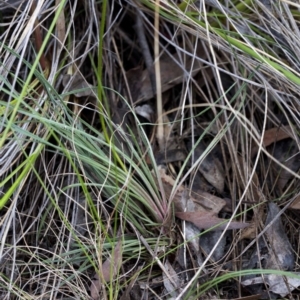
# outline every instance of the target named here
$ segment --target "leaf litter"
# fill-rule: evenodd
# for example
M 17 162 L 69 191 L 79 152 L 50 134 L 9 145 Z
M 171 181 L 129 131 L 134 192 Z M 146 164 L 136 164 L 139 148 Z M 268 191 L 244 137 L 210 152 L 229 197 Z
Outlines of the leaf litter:
M 258 251 L 262 252 L 264 248 L 265 254 L 260 258 L 263 258 L 264 262 L 260 262 L 263 264 L 263 268 L 273 270 L 293 271 L 295 263 L 295 257 L 293 248 L 285 232 L 281 219 L 281 213 L 279 208 L 275 203 L 271 202 L 268 205 L 268 212 L 265 224 L 265 229 L 263 237 L 259 241 L 259 249 L 253 253 L 249 263 L 248 268 L 253 268 L 255 265 L 260 264 L 258 261 L 259 258 Z M 258 277 L 252 276 L 247 276 L 253 278 L 248 278 L 242 281 L 242 285 L 247 286 L 255 286 L 256 291 L 261 290 L 263 284 L 268 284 L 268 291 L 272 293 L 278 294 L 282 297 L 284 297 L 292 291 L 300 286 L 300 272 L 290 272 L 291 277 L 273 274 L 267 274 Z

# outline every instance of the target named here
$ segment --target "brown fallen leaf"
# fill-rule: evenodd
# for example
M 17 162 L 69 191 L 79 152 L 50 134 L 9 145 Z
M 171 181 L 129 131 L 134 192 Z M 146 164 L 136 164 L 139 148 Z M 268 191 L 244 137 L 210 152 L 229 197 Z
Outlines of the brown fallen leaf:
M 203 259 L 202 254 L 200 250 L 199 239 L 200 233 L 201 235 L 201 230 L 193 224 L 189 222 L 188 221 L 185 225 L 184 234 L 184 239 L 189 242 L 188 243 L 190 247 L 190 249 L 195 257 L 199 267 L 203 264 Z M 180 264 L 183 268 L 186 268 L 185 262 L 185 258 L 183 257 L 181 262 L 178 260 Z M 182 249 L 184 252 L 184 247 Z
M 291 271 L 295 268 L 295 256 L 293 247 L 291 244 L 283 226 L 280 215 L 282 214 L 281 210 L 276 203 L 270 202 L 268 204 L 268 212 L 265 224 L 266 229 L 264 234 L 264 238 L 259 238 L 258 245 L 249 260 L 249 264 L 246 269 L 251 269 L 260 264 L 258 260 L 264 260 L 263 264 L 265 269 Z M 262 276 L 251 275 L 245 278 L 241 283 L 245 286 L 251 286 L 259 284 L 264 284 L 268 286 L 268 291 L 278 294 L 283 298 L 300 285 L 299 273 L 291 273 L 289 274 L 296 274 L 295 278 L 289 277 L 285 277 L 275 274 L 265 274 Z M 256 291 L 257 287 L 253 290 Z
M 226 204 L 225 200 L 205 192 L 197 190 L 197 192 L 193 192 L 183 186 L 179 186 L 173 198 L 175 209 L 175 216 L 183 220 L 188 221 L 192 223 L 200 229 L 208 229 L 226 221 L 225 219 L 218 218 L 217 215 L 220 211 Z M 173 186 L 175 182 L 172 177 L 166 174 L 164 169 L 159 169 L 162 182 L 164 187 L 165 193 L 167 198 L 169 198 L 172 192 Z M 228 229 L 242 229 L 250 225 L 249 224 L 240 222 L 234 222 L 236 221 L 230 223 Z M 225 223 L 221 225 L 214 228 L 219 230 L 225 228 L 227 224 Z
M 263 146 L 266 147 L 270 145 L 275 142 L 280 141 L 287 138 L 291 138 L 293 137 L 291 128 L 287 125 L 288 126 L 283 126 L 279 128 L 272 128 L 265 131 L 263 138 Z M 251 154 L 252 158 L 258 151 L 259 147 L 256 145 L 252 148 Z
M 240 283 L 244 286 L 251 286 L 259 284 L 267 284 L 269 292 L 272 292 L 281 296 L 282 297 L 284 297 L 288 295 L 294 290 L 300 286 L 300 273 L 298 272 L 292 272 L 289 274 L 292 274 L 296 276 L 294 277 L 286 277 L 274 274 L 266 274 L 265 273 L 263 277 L 257 277 L 245 280 Z M 261 299 L 263 298 L 258 298 Z M 273 298 L 276 299 L 278 298 Z
M 222 194 L 224 190 L 225 178 L 225 173 L 222 165 L 218 157 L 210 152 L 211 153 L 208 153 L 199 166 L 199 170 L 203 177 L 221 194 Z M 203 155 L 207 150 L 206 144 L 205 146 L 204 143 L 200 142 L 195 148 L 194 150 L 194 154 L 197 159 Z M 192 150 L 192 146 L 190 142 L 189 147 Z
M 95 87 L 89 84 L 81 74 L 77 73 L 78 74 L 72 75 L 68 74 L 64 75 L 62 82 L 64 87 L 67 88 L 67 91 L 74 94 L 77 97 L 86 97 L 90 96 L 95 97 Z
M 294 269 L 295 261 L 294 249 L 290 242 L 282 222 L 280 216 L 278 216 L 280 213 L 280 209 L 276 203 L 270 202 L 268 205 L 268 213 L 266 221 L 266 226 L 267 228 L 265 236 L 266 236 L 270 246 L 267 260 L 266 265 L 266 269 L 292 270 Z
M 197 212 L 177 212 L 175 213 L 176 217 L 177 217 L 183 220 L 188 221 L 192 223 L 200 229 L 209 229 L 215 226 L 214 230 L 219 229 L 217 230 L 225 229 L 227 225 L 227 223 L 222 223 L 227 220 L 219 218 L 214 214 L 215 213 L 195 211 Z M 226 229 L 242 229 L 250 225 L 246 223 L 233 221 L 229 225 Z M 220 224 L 219 226 L 216 225 Z
M 177 273 L 172 266 L 168 260 L 166 260 L 165 264 L 164 262 L 165 270 L 168 272 L 166 273 L 163 272 L 163 280 L 164 286 L 168 293 L 168 295 L 170 295 L 174 298 L 176 298 L 178 296 L 182 284 L 180 279 Z
M 284 141 L 276 142 L 272 148 L 271 153 L 273 157 L 286 167 L 286 170 L 273 161 L 270 161 L 269 165 L 270 173 L 268 177 L 268 183 L 271 189 L 272 185 L 277 187 L 278 194 L 282 194 L 286 186 L 290 180 L 293 176 L 290 172 L 297 172 L 300 167 L 300 158 L 299 149 L 298 145 L 296 141 L 292 139 L 288 139 Z
M 290 126 L 283 126 L 279 128 L 273 128 L 266 130 L 263 138 L 263 142 L 265 147 L 266 147 L 277 141 L 279 141 L 293 136 L 291 130 Z
M 160 57 L 160 65 L 161 75 L 160 73 L 161 81 L 161 89 L 163 93 L 178 84 L 183 82 L 186 76 L 186 72 L 188 72 L 194 76 L 200 71 L 202 67 L 202 63 L 190 56 L 187 56 L 184 60 L 186 64 L 182 65 L 182 53 L 180 56 L 178 53 L 172 54 L 168 54 L 166 53 Z M 142 101 L 148 100 L 154 97 L 153 89 L 149 75 L 149 72 L 146 68 L 139 77 L 139 79 L 133 78 L 131 74 L 133 71 L 129 70 L 130 74 L 126 75 L 128 82 L 129 88 L 131 92 L 134 103 L 136 104 Z M 196 53 L 196 57 L 206 58 L 206 53 L 200 43 L 198 46 Z
M 263 204 L 263 203 L 257 207 L 253 208 L 254 213 L 252 218 L 250 222 L 249 221 L 249 226 L 241 231 L 239 239 L 241 240 L 244 239 L 248 239 L 252 240 L 256 238 L 258 233 L 258 228 L 261 226 L 263 226 L 263 222 L 265 218 L 265 214 L 266 204 Z
M 289 205 L 289 209 L 295 209 L 299 210 L 300 208 L 300 196 L 298 195 L 294 200 L 290 206 Z
M 130 100 L 132 101 L 138 98 L 141 92 L 142 80 L 143 76 L 146 76 L 146 74 L 143 74 L 143 70 L 141 66 L 137 66 L 139 67 L 136 67 L 127 71 L 125 81 L 126 79 L 126 86 L 128 86 L 129 90 L 130 91 L 127 91 Z M 147 70 L 144 71 L 144 72 L 145 73 Z
M 210 259 L 216 262 L 220 260 L 224 257 L 225 253 L 225 249 L 227 244 L 228 237 L 230 237 L 230 233 L 228 231 L 224 234 L 223 230 L 211 230 L 213 231 L 206 232 L 202 234 L 199 240 L 199 245 L 201 248 L 202 252 L 206 255 L 210 254 L 211 252 L 211 256 Z M 215 248 L 216 243 L 217 244 L 219 245 Z M 187 222 L 188 225 L 191 222 Z
M 142 266 L 140 266 L 136 272 L 136 273 L 132 275 L 130 281 L 120 299 L 121 300 L 126 300 L 141 299 L 141 291 L 140 287 L 136 282 L 142 268 Z
M 201 211 L 206 212 L 208 211 L 213 213 L 218 214 L 225 205 L 226 204 L 225 200 L 213 195 L 203 191 L 199 190 L 193 191 L 183 186 L 179 186 L 176 191 L 175 195 L 173 196 L 173 200 L 175 207 L 175 211 L 179 212 L 183 212 L 187 210 L 190 211 Z M 166 196 L 168 198 L 170 198 L 173 187 L 175 183 L 174 179 L 170 176 L 166 174 L 164 169 L 160 169 L 160 174 Z
M 167 149 L 164 151 L 160 151 L 157 153 L 155 158 L 158 165 L 166 164 L 175 162 L 180 161 L 184 161 L 187 155 L 185 150 L 181 149 Z
M 183 186 L 179 186 L 173 198 L 175 209 L 175 215 L 179 218 L 183 220 L 188 221 L 192 223 L 200 229 L 208 229 L 217 225 L 227 220 L 219 218 L 218 219 L 217 215 L 226 203 L 223 199 L 202 191 L 193 192 Z M 167 198 L 169 198 L 171 194 L 174 183 L 172 177 L 166 174 L 164 169 L 160 169 L 160 174 L 161 178 Z M 249 224 L 240 222 L 231 222 L 228 229 L 242 229 L 250 225 Z M 219 230 L 225 228 L 227 224 L 225 223 L 221 225 L 215 228 Z
M 122 263 L 122 248 L 121 250 L 122 243 L 122 239 L 120 239 L 117 244 L 114 250 L 112 258 L 108 258 L 102 265 L 102 266 L 99 271 L 101 275 L 97 272 L 92 280 L 92 283 L 90 287 L 91 298 L 94 300 L 100 300 L 100 293 L 103 283 L 108 282 L 117 275 L 118 272 Z

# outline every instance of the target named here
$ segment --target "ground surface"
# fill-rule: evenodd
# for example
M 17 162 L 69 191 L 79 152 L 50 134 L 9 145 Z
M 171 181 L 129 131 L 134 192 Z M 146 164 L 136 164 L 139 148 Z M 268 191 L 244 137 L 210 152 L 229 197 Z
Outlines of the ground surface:
M 280 1 L 186 1 L 44 1 L 0 1 L 0 115 L 1 121 L 0 198 L 0 299 L 285 299 L 297 299 L 300 284 L 299 261 L 299 166 L 299 84 L 299 4 Z

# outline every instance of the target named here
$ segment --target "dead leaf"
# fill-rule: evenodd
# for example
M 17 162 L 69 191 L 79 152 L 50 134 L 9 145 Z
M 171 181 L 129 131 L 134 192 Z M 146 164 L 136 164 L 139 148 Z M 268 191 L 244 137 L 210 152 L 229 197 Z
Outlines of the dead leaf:
M 182 58 L 183 54 L 180 55 L 176 53 L 174 54 L 168 54 L 166 53 L 160 57 L 161 83 L 161 87 L 162 93 L 170 89 L 183 81 L 187 73 L 193 77 L 195 75 L 200 71 L 202 67 L 202 63 L 190 56 L 187 57 L 183 60 Z M 142 74 L 139 78 L 139 83 L 136 79 L 131 81 L 129 75 L 128 80 L 129 87 L 132 92 L 133 100 L 135 104 L 142 101 L 148 100 L 154 97 L 153 89 L 147 68 L 142 73 Z M 202 45 L 198 44 L 197 55 L 203 59 L 206 57 L 206 54 L 202 47 Z M 182 61 L 185 61 L 185 64 L 183 65 Z
M 298 195 L 293 201 L 291 205 L 288 207 L 291 209 L 295 209 L 299 210 L 300 208 L 300 195 Z
M 268 146 L 275 142 L 291 137 L 293 137 L 292 132 L 290 126 L 283 126 L 279 128 L 272 128 L 265 131 L 263 139 L 263 143 L 266 148 Z
M 177 217 L 183 220 L 188 221 L 192 223 L 198 227 L 200 229 L 209 229 L 215 226 L 214 230 L 218 229 L 219 230 L 225 229 L 227 224 L 227 223 L 222 224 L 219 223 L 227 222 L 225 221 L 227 220 L 216 217 L 214 213 L 202 212 L 197 211 L 195 212 L 177 212 L 175 213 L 176 217 Z M 238 222 L 232 221 L 227 228 L 228 229 L 242 229 L 250 225 L 242 222 Z M 216 225 L 220 224 L 219 226 Z
M 163 272 L 163 278 L 164 286 L 166 289 L 169 295 L 176 298 L 178 296 L 178 292 L 180 292 L 181 284 L 181 282 L 176 272 L 168 260 L 166 260 L 166 262 L 164 264 L 165 269 L 167 272 L 168 273 Z
M 251 240 L 256 238 L 257 234 L 257 224 L 252 219 L 252 221 L 247 228 L 243 229 L 240 236 L 240 240 L 245 239 L 251 239 Z
M 137 106 L 135 107 L 135 111 L 137 115 L 139 115 L 143 117 L 150 122 L 154 122 L 154 112 L 152 107 L 148 104 L 143 104 L 145 105 Z
M 292 277 L 287 277 L 285 278 L 282 276 L 277 275 L 273 274 L 269 274 L 267 277 L 267 283 L 269 286 L 269 290 L 276 294 L 278 294 L 282 297 L 284 297 L 289 294 L 292 291 L 300 286 L 300 277 L 296 278 Z M 294 274 L 299 277 L 300 273 L 292 273 Z
M 275 142 L 280 141 L 284 139 L 293 137 L 291 128 L 287 125 L 288 126 L 284 126 L 277 128 L 273 128 L 269 129 L 264 132 L 263 141 L 263 146 L 266 147 L 270 145 Z M 257 145 L 252 148 L 251 154 L 252 158 L 258 151 L 258 147 Z
M 178 161 L 183 161 L 185 160 L 187 156 L 186 151 L 185 151 L 182 149 L 167 149 L 164 151 L 159 151 L 156 155 L 156 161 L 158 165 L 166 164 Z
M 262 204 L 254 208 L 253 209 L 254 214 L 248 227 L 242 230 L 240 235 L 240 239 L 249 239 L 251 240 L 256 239 L 258 232 L 258 228 L 261 226 L 263 226 L 263 222 L 265 219 L 265 209 L 266 205 L 262 203 Z
M 144 71 L 144 74 L 141 66 L 137 66 L 139 67 L 136 67 L 127 71 L 126 74 L 126 83 L 128 84 L 129 92 L 130 93 L 129 98 L 133 101 L 135 101 L 139 96 L 141 92 L 142 80 L 143 76 L 144 76 L 148 75 L 146 74 L 145 73 L 147 70 Z
M 61 11 L 56 22 L 56 33 L 58 41 L 60 41 L 60 44 L 62 48 L 65 42 L 66 35 L 66 31 L 65 24 L 66 24 L 65 19 L 65 15 L 64 10 L 61 10 Z M 59 6 L 60 2 L 60 0 L 56 0 L 56 3 L 57 7 Z
M 103 283 L 108 282 L 116 276 L 121 266 L 122 262 L 122 248 L 121 250 L 122 243 L 122 239 L 119 239 L 119 240 L 113 252 L 113 257 L 106 260 L 102 265 L 102 266 L 99 271 L 101 275 L 100 276 L 97 272 L 92 280 L 92 283 L 90 287 L 90 291 L 92 299 L 95 300 L 100 300 L 100 293 Z
M 226 204 L 225 200 L 215 196 L 202 191 L 192 192 L 188 189 L 184 188 L 183 186 L 179 186 L 173 198 L 175 209 L 175 215 L 179 218 L 183 220 L 188 221 L 192 223 L 200 229 L 208 229 L 226 221 L 225 219 L 218 218 L 217 215 L 220 211 Z M 175 183 L 171 176 L 167 175 L 164 169 L 160 168 L 159 170 L 165 193 L 167 198 L 170 198 L 172 191 L 173 187 Z M 246 227 L 250 224 L 239 222 L 231 222 L 227 229 L 241 229 Z M 226 223 L 223 224 L 214 228 L 220 230 L 226 228 Z
M 300 286 L 300 273 L 299 273 L 293 272 L 295 273 L 290 273 L 295 275 L 298 277 L 284 277 L 279 275 L 271 274 L 267 274 L 262 278 L 261 276 L 259 277 L 248 279 L 241 282 L 243 286 L 250 286 L 258 284 L 262 284 L 266 283 L 268 286 L 268 291 L 273 293 L 278 294 L 282 297 L 284 297 L 289 294 L 292 291 Z
M 175 207 L 175 211 L 179 212 L 190 211 L 197 211 L 210 212 L 218 214 L 225 205 L 226 204 L 225 200 L 213 195 L 206 192 L 200 190 L 192 191 L 182 186 L 176 187 L 176 192 L 173 198 L 173 200 Z M 165 193 L 167 198 L 170 198 L 175 181 L 171 176 L 167 175 L 165 169 L 161 168 L 159 170 L 161 179 L 163 184 Z
M 71 75 L 68 74 L 64 75 L 63 80 L 62 82 L 64 87 L 67 88 L 67 91 L 74 94 L 76 97 L 80 97 L 95 96 L 94 90 L 95 88 L 87 82 L 83 76 L 79 74 Z
M 277 215 L 281 212 L 279 208 L 275 203 L 271 202 L 268 205 L 268 209 L 269 209 L 266 221 L 266 225 L 268 228 L 266 231 L 266 235 L 270 246 L 269 249 L 269 256 L 267 260 L 266 269 L 293 270 L 295 262 L 294 252 L 291 244 L 290 243 L 281 221 L 281 217 Z
M 201 235 L 199 244 L 202 249 L 207 254 L 209 254 L 215 246 L 219 239 L 220 239 L 221 235 L 223 235 L 221 239 L 218 244 L 218 246 L 214 251 L 211 256 L 211 258 L 215 261 L 219 261 L 224 255 L 226 243 L 226 241 L 229 235 L 229 232 L 226 232 L 224 235 L 222 230 L 217 230 L 213 231 L 210 231 Z
M 285 141 L 276 142 L 272 148 L 271 153 L 275 159 L 276 159 L 285 166 L 287 170 L 283 168 L 273 161 L 270 162 L 270 168 L 271 172 L 269 178 L 269 184 L 271 190 L 271 186 L 275 185 L 279 192 L 282 193 L 284 188 L 293 176 L 288 170 L 295 172 L 299 171 L 300 165 L 300 159 L 299 148 L 295 140 L 289 139 Z
M 226 204 L 225 200 L 221 198 L 206 192 L 199 190 L 193 190 L 191 193 L 191 198 L 195 203 L 204 208 L 205 208 L 205 210 L 216 214 L 216 215 L 224 208 Z
M 271 269 L 288 271 L 294 269 L 295 261 L 294 252 L 283 227 L 280 216 L 280 208 L 275 203 L 271 202 L 268 205 L 268 212 L 265 224 L 266 228 L 265 234 L 265 238 L 260 238 L 259 241 L 257 250 L 252 255 L 249 261 L 247 268 L 251 269 L 258 265 L 263 256 L 265 262 L 264 267 L 266 269 Z M 242 281 L 242 285 L 250 286 L 258 284 L 268 284 L 268 291 L 281 295 L 283 297 L 290 293 L 294 289 L 300 285 L 300 278 L 292 278 L 288 277 L 286 278 L 282 276 L 274 274 L 267 274 L 262 277 L 260 276 L 256 277 L 251 275 L 246 279 Z M 290 273 L 292 274 L 299 275 L 298 273 Z M 269 253 L 265 254 L 266 250 Z M 262 250 L 264 253 L 262 256 Z
M 140 266 L 135 274 L 132 275 L 130 281 L 120 299 L 121 300 L 128 300 L 137 299 L 141 299 L 141 293 L 139 285 L 137 284 L 136 283 L 138 277 L 142 268 L 142 266 Z M 135 294 L 136 297 L 132 297 L 132 294 Z
M 214 154 L 210 152 L 206 156 L 199 166 L 199 170 L 205 179 L 221 194 L 223 193 L 224 189 L 225 177 L 225 173 L 222 165 L 219 159 Z M 207 147 L 201 142 L 200 142 L 193 151 L 196 158 L 197 159 L 201 156 L 207 151 Z M 190 143 L 189 148 L 192 148 Z
M 187 241 L 188 241 L 189 245 L 193 251 L 194 256 L 196 256 L 196 260 L 198 264 L 199 268 L 203 263 L 203 259 L 200 251 L 199 242 L 199 238 L 201 231 L 200 229 L 193 224 L 189 222 L 188 221 L 185 225 L 184 236 L 184 240 Z M 182 264 L 181 263 L 182 267 L 187 267 Z

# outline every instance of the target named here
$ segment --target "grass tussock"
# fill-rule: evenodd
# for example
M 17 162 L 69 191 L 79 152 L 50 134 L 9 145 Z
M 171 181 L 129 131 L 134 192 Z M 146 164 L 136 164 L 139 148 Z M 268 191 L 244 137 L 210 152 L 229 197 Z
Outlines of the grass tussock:
M 299 171 L 299 56 L 299 4 L 283 1 L 96 1 L 11 1 L 0 2 L 0 259 L 0 299 L 241 299 L 248 296 L 264 299 L 295 298 L 299 296 Z

